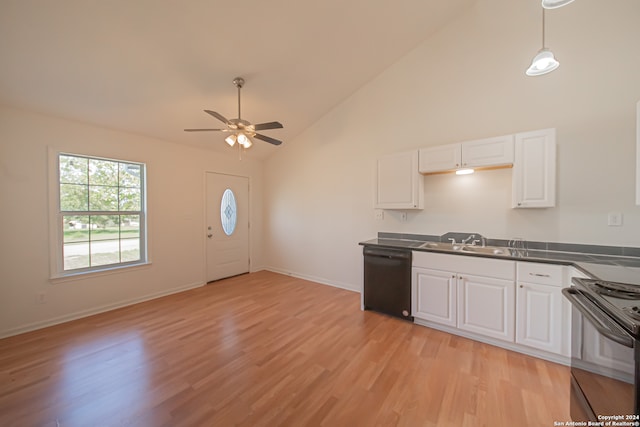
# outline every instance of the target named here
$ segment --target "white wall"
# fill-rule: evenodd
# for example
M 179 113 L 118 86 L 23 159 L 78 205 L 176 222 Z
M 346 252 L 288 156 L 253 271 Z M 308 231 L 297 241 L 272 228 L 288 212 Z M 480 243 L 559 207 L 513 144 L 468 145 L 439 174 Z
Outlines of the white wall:
M 136 301 L 203 284 L 205 280 L 205 225 L 204 188 L 206 171 L 248 176 L 251 183 L 251 254 L 253 270 L 262 269 L 262 228 L 263 172 L 262 163 L 245 158 L 241 162 L 236 155 L 227 156 L 214 152 L 45 116 L 0 106 L 0 199 L 2 203 L 0 225 L 2 240 L 0 260 L 0 337 Z M 143 162 L 147 165 L 148 226 L 149 249 L 152 265 L 137 269 L 124 269 L 117 273 L 54 283 L 49 280 L 47 146 L 69 152 Z M 46 303 L 36 303 L 36 294 L 46 292 Z
M 356 243 L 376 236 L 377 231 L 404 232 L 439 235 L 448 231 L 477 232 L 489 237 L 631 246 L 640 246 L 640 209 L 634 205 L 635 106 L 640 97 L 640 52 L 638 48 L 640 4 L 637 0 L 616 0 L 613 4 L 579 0 L 565 7 L 547 12 L 547 43 L 562 64 L 550 75 L 532 78 L 523 73 L 541 46 L 541 10 L 539 1 L 479 0 L 473 9 L 435 35 L 360 90 L 268 160 L 265 165 L 265 240 L 267 265 L 272 269 L 358 290 L 362 281 L 361 248 Z M 534 210 L 511 210 L 511 170 L 486 171 L 469 176 L 444 175 L 425 177 L 425 210 L 409 213 L 407 222 L 400 223 L 398 214 L 387 210 L 383 221 L 373 220 L 374 162 L 378 155 L 410 149 L 550 127 L 557 128 L 558 156 L 557 208 Z M 623 212 L 624 227 L 607 227 L 607 212 Z

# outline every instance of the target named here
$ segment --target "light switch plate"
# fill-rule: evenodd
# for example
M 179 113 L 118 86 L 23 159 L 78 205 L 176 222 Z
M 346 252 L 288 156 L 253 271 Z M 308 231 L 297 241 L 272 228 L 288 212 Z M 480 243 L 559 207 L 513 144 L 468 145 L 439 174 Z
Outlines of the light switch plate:
M 608 215 L 608 226 L 622 226 L 622 223 L 623 217 L 621 212 L 610 212 Z

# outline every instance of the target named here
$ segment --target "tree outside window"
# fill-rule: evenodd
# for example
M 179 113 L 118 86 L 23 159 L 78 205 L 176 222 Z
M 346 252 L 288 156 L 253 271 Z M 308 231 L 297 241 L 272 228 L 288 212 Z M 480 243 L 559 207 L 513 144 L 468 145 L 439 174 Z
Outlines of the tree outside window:
M 66 154 L 58 154 L 59 176 L 59 217 L 62 229 L 62 271 L 92 270 L 106 266 L 122 265 L 146 261 L 144 196 L 145 198 L 145 169 L 144 164 Z

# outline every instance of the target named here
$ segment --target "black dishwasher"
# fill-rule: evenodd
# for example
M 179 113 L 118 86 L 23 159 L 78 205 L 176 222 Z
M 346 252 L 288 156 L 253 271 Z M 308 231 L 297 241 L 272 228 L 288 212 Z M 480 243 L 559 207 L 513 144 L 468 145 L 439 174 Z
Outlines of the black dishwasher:
M 365 246 L 363 250 L 364 260 L 364 309 L 376 311 L 404 319 L 413 321 L 411 314 L 411 270 L 412 254 L 411 250 L 405 250 Z

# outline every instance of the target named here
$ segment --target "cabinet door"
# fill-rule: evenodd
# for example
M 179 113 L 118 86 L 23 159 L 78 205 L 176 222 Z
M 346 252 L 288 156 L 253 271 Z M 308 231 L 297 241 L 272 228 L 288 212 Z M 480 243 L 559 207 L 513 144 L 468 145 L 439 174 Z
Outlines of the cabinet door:
M 547 129 L 537 131 L 515 134 L 515 152 L 513 170 L 513 188 L 512 207 L 517 208 L 539 208 L 555 206 L 556 156 L 555 129 Z
M 381 209 L 423 209 L 423 204 L 424 193 L 423 184 L 423 178 L 418 171 L 418 151 L 411 151 L 385 156 L 377 159 L 376 176 L 376 192 L 375 207 Z
M 632 380 L 634 371 L 634 356 L 633 349 L 629 348 L 603 337 L 594 327 L 591 323 L 583 319 L 582 323 L 583 327 L 583 350 L 582 359 L 589 364 L 596 365 L 592 369 L 605 375 L 611 375 L 614 370 L 628 375 L 630 380 Z
M 412 315 L 416 318 L 427 320 L 450 326 L 456 326 L 456 277 L 455 273 L 421 268 L 413 268 L 412 289 Z
M 464 142 L 462 145 L 462 167 L 485 167 L 511 165 L 514 161 L 514 135 L 506 135 L 506 136 L 490 138 L 480 140 Z
M 516 343 L 525 345 L 542 350 L 558 354 L 562 354 L 561 340 L 563 329 L 562 303 L 563 297 L 561 292 L 562 288 L 557 286 L 519 282 L 516 292 L 516 311 L 517 315 L 516 324 Z
M 458 301 L 458 328 L 491 337 L 511 342 L 514 342 L 515 298 L 515 285 L 513 281 L 468 275 L 459 275 L 457 283 L 458 291 L 457 295 Z
M 461 146 L 460 142 L 455 144 L 451 144 L 426 148 L 420 150 L 419 172 L 424 173 L 441 172 L 456 169 L 461 167 Z

